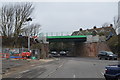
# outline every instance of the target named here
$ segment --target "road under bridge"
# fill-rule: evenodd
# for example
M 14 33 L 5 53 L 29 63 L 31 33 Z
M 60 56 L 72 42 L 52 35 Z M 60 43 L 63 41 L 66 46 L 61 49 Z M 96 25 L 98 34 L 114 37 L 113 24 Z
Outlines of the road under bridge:
M 49 42 L 49 46 L 50 45 L 53 43 L 57 44 L 54 46 L 58 47 L 57 43 L 61 43 L 62 45 L 61 46 L 62 48 L 63 44 L 65 44 L 69 43 L 71 45 L 66 45 L 69 46 L 69 49 L 67 49 L 69 52 L 70 56 L 77 56 L 77 52 L 75 51 L 79 51 L 76 49 L 78 48 L 78 44 L 83 44 L 83 43 L 87 41 L 87 36 L 83 35 L 78 35 L 80 36 L 47 36 L 47 41 Z M 64 47 L 60 50 L 66 50 Z M 51 52 L 51 47 L 49 47 L 49 48 Z M 59 53 L 60 49 L 59 47 L 59 50 L 57 49 Z M 81 47 L 82 46 L 84 45 L 81 45 Z M 54 48 L 54 50 L 55 50 L 55 49 Z M 79 46 L 80 46 L 80 45 L 79 45 Z
M 96 57 L 96 56 L 99 52 L 99 51 L 103 50 L 107 51 L 111 51 L 110 50 L 106 43 L 104 42 L 98 42 L 100 41 L 96 42 L 87 42 L 87 36 L 83 35 L 78 35 L 80 36 L 47 36 L 47 41 L 49 42 L 49 46 L 50 44 L 55 42 L 56 43 L 70 43 L 73 45 L 68 45 L 69 47 L 70 52 L 71 50 L 71 55 L 74 56 L 79 56 L 82 57 L 80 56 L 87 57 L 85 56 L 90 57 Z M 55 47 L 58 47 L 56 44 Z M 49 48 L 50 50 L 50 47 Z

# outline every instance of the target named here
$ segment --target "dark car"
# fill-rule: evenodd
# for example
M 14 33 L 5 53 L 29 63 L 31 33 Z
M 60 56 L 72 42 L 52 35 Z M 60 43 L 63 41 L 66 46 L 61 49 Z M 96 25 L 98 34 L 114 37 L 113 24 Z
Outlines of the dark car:
M 107 51 L 101 51 L 100 53 L 99 51 L 98 58 L 100 59 L 111 60 L 112 59 L 117 60 L 117 55 L 112 53 L 113 52 Z
M 104 76 L 106 80 L 120 80 L 120 63 L 119 65 L 115 65 L 107 66 L 105 70 Z
M 59 55 L 57 51 L 52 51 L 50 52 L 51 56 L 56 57 L 60 57 L 60 53 Z

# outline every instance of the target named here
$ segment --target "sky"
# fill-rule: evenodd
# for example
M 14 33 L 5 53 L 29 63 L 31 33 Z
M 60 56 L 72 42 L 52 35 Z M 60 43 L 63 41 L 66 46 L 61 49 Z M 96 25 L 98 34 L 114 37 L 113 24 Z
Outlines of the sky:
M 37 23 L 41 25 L 41 32 L 70 32 L 79 30 L 81 28 L 85 29 L 89 29 L 93 28 L 93 26 L 101 27 L 104 23 L 113 23 L 113 19 L 118 13 L 118 3 L 116 2 L 33 2 L 33 7 L 34 5 L 35 9 L 32 14 L 31 16 L 33 19 L 34 20 L 30 23 Z
M 81 29 L 79 28 L 88 29 L 93 28 L 93 26 L 101 27 L 104 23 L 112 23 L 113 21 L 114 15 L 115 17 L 118 13 L 118 3 L 116 2 L 70 2 L 48 2 L 46 3 L 42 2 L 36 3 L 34 3 L 35 7 L 35 10 L 33 14 L 33 21 L 37 22 L 37 23 L 41 24 L 42 29 L 40 29 L 44 32 L 56 32 L 75 31 Z

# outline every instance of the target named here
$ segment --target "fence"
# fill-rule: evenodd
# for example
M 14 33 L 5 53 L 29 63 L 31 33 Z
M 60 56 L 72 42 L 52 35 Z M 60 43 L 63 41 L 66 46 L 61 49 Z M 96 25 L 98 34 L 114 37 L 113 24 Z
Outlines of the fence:
M 46 33 L 41 33 L 38 35 L 39 37 L 44 36 L 71 36 L 72 32 L 48 32 Z
M 87 35 L 87 40 L 88 44 L 90 42 L 102 42 L 106 40 L 106 38 L 107 37 L 103 36 L 95 35 L 97 36 Z
M 24 52 L 29 52 L 27 48 L 2 48 L 2 52 L 0 57 L 5 58 L 20 58 L 23 51 Z M 31 49 L 31 57 L 36 57 L 37 59 L 40 58 L 40 51 L 37 49 Z

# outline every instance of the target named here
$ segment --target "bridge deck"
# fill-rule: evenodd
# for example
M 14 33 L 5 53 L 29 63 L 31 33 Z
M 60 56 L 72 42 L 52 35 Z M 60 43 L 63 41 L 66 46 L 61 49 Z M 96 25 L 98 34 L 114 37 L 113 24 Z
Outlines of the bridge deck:
M 64 42 L 85 42 L 87 39 L 87 37 L 83 35 L 78 35 L 80 36 L 47 36 L 47 41 L 52 42 L 61 42 L 59 41 Z

